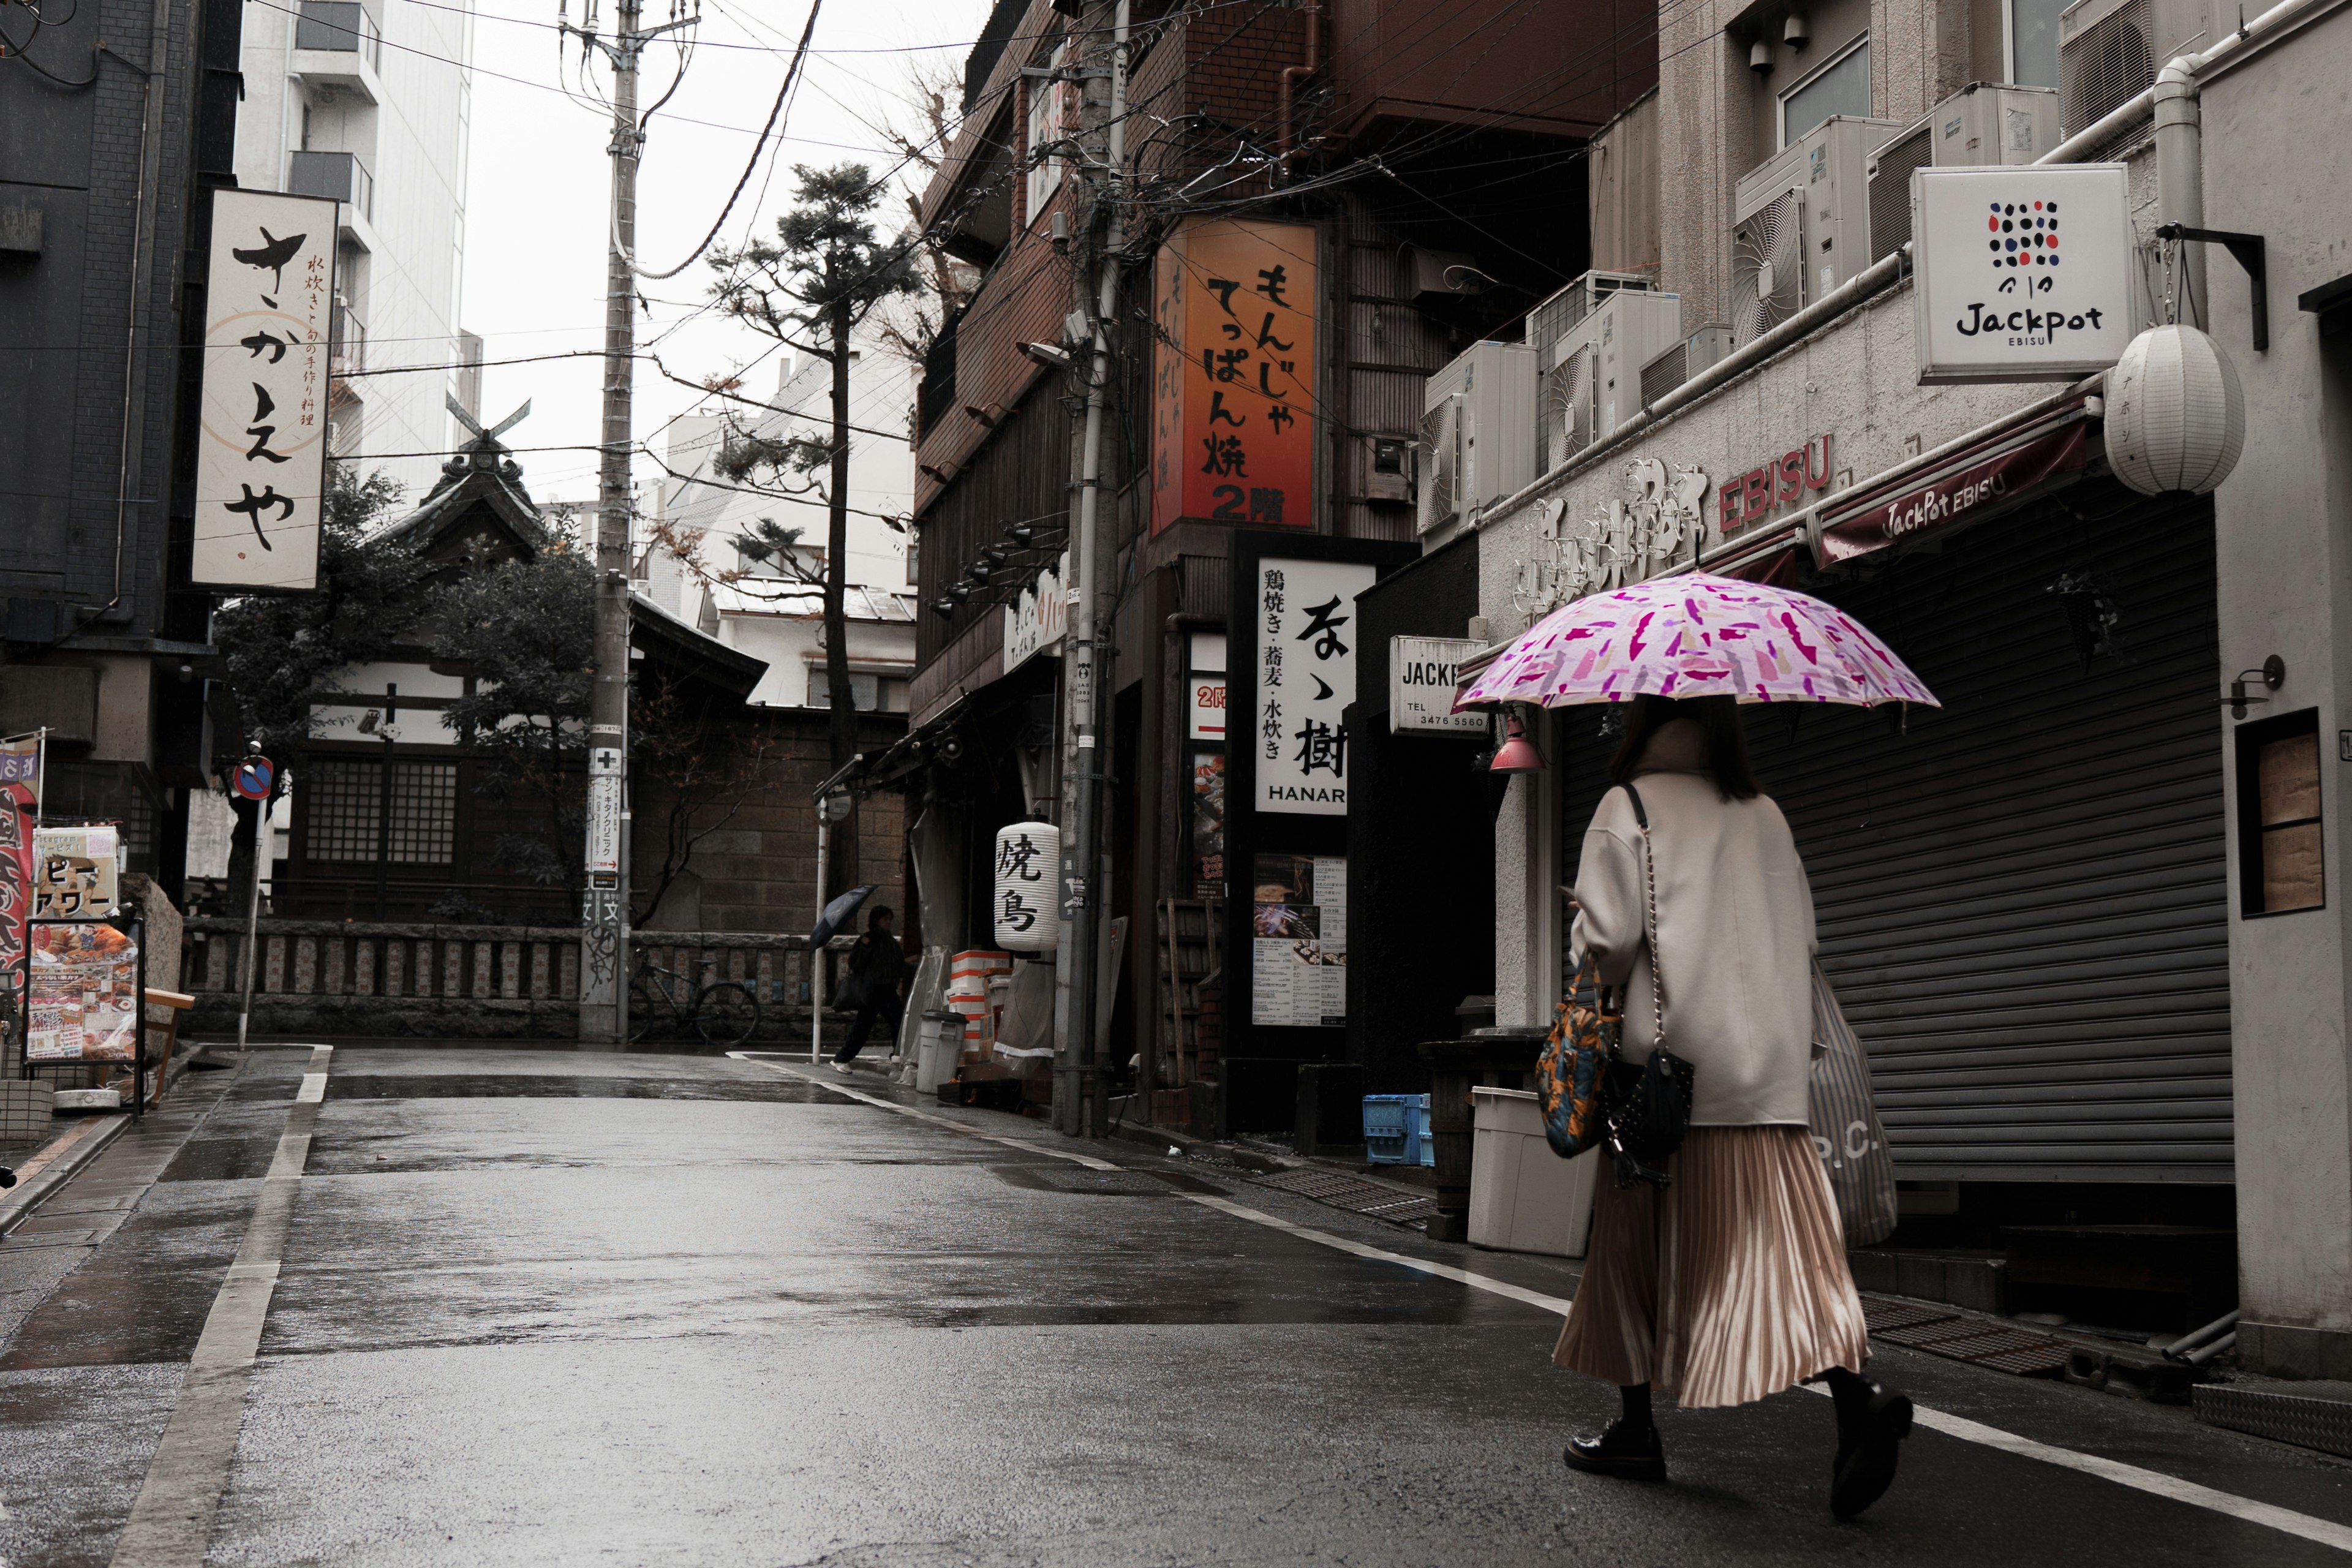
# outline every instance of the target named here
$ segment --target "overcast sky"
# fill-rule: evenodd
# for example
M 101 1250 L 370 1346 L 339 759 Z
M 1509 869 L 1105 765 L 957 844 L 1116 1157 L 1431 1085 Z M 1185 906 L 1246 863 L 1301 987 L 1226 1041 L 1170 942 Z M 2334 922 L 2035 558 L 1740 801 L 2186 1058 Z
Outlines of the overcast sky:
M 593 499 L 597 458 L 591 448 L 599 437 L 601 374 L 593 356 L 499 365 L 498 360 L 601 349 L 609 189 L 608 117 L 558 95 L 554 0 L 484 0 L 476 36 L 462 324 L 485 337 L 484 416 L 496 421 L 530 398 L 533 414 L 509 435 L 533 495 L 541 500 Z M 878 171 L 898 161 L 875 126 L 894 121 L 912 132 L 922 122 L 909 103 L 918 69 L 960 71 L 989 7 L 986 0 L 825 0 L 806 68 L 783 122 L 722 233 L 731 246 L 755 232 L 772 237 L 774 217 L 790 205 L 793 164 L 861 161 Z M 711 226 L 750 156 L 808 14 L 808 0 L 708 0 L 684 84 L 652 124 L 639 182 L 638 261 L 657 271 L 677 265 Z M 767 339 L 721 322 L 706 307 L 710 271 L 698 262 L 673 280 L 641 284 L 652 313 L 637 315 L 639 348 L 654 345 L 672 372 L 696 378 L 748 363 L 772 346 Z M 635 436 L 659 452 L 666 423 L 705 401 L 698 392 L 667 382 L 642 358 L 635 373 Z M 646 54 L 645 102 L 667 88 L 677 54 L 660 46 Z M 743 371 L 747 393 L 772 395 L 783 350 Z M 642 501 L 649 506 L 659 471 L 642 458 L 636 467 Z M 578 95 L 577 40 L 567 45 L 564 77 Z M 905 209 L 894 195 L 884 215 L 886 233 L 898 227 Z M 649 0 L 647 22 L 666 19 L 667 0 Z M 609 34 L 614 0 L 596 0 Z

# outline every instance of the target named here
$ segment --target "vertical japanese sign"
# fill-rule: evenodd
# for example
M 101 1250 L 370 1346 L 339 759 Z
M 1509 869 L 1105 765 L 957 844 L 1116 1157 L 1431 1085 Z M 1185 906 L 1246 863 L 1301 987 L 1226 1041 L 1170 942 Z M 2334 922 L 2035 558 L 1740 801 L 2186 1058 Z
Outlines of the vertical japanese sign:
M 617 888 L 621 857 L 622 783 L 620 750 L 613 747 L 591 747 L 588 761 L 587 815 L 587 867 L 593 888 Z
M 0 1018 L 13 1018 L 18 999 L 23 995 L 28 926 L 33 895 L 30 843 L 32 836 L 32 784 L 0 771 Z M 0 767 L 11 753 L 0 751 Z
M 1156 261 L 1151 525 L 1154 533 L 1184 518 L 1260 525 L 1312 526 L 1316 407 L 1317 231 L 1309 226 L 1215 219 L 1181 228 L 1162 246 Z
M 1347 810 L 1347 740 L 1342 721 L 1345 708 L 1356 699 L 1356 595 L 1373 585 L 1378 572 L 1371 564 L 1269 558 L 1258 564 L 1255 599 L 1258 642 L 1253 708 L 1247 726 L 1236 722 L 1232 729 L 1255 747 L 1256 809 L 1263 812 L 1345 816 Z
M 332 201 L 240 190 L 216 191 L 209 266 L 192 580 L 205 586 L 308 592 L 315 588 L 328 431 L 329 341 L 332 321 L 337 205 Z

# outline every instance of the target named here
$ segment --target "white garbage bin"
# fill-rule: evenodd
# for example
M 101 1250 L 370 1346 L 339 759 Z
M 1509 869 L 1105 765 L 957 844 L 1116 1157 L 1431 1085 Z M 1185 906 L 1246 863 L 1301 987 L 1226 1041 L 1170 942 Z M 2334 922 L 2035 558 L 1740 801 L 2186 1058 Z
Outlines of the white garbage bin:
M 1559 1159 L 1546 1142 L 1539 1106 L 1533 1092 L 1481 1087 L 1474 1089 L 1475 1140 L 1468 1216 L 1468 1241 L 1478 1247 L 1570 1257 L 1585 1255 L 1598 1157 L 1590 1152 L 1572 1160 Z
M 956 1078 L 967 1020 L 961 1013 L 938 1009 L 924 1012 L 918 1038 L 915 1088 L 919 1094 L 934 1094 L 940 1083 Z

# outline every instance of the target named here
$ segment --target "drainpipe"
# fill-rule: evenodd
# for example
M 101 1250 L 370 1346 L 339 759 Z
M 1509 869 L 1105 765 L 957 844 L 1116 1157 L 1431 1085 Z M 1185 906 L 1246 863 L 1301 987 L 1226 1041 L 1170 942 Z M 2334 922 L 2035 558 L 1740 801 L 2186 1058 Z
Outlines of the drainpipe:
M 2207 57 L 2187 54 L 2164 66 L 2152 89 L 2160 223 L 2192 227 L 2204 227 L 2201 170 L 2201 120 L 2198 72 Z M 2203 327 L 2210 316 L 2204 246 L 2182 241 L 2181 272 L 2187 299 L 2176 303 L 2177 319 Z
M 1295 86 L 1317 73 L 1320 68 L 1321 0 L 1309 0 L 1301 8 L 1306 28 L 1304 62 L 1280 70 L 1278 89 L 1277 178 L 1286 177 L 1291 160 L 1307 151 L 1295 145 Z

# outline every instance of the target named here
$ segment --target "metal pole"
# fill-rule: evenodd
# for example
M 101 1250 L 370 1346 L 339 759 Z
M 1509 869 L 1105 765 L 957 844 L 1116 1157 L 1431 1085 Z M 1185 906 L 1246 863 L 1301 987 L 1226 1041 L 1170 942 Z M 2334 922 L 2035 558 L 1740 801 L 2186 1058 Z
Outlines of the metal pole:
M 236 1046 L 240 1051 L 246 1049 L 253 985 L 259 891 L 263 858 L 268 852 L 268 817 L 272 796 L 267 796 L 257 804 L 257 821 L 250 882 L 247 927 L 242 957 L 242 998 Z
M 625 796 L 629 636 L 628 570 L 630 536 L 635 216 L 635 190 L 643 139 L 637 121 L 637 66 L 644 46 L 655 34 L 640 30 L 640 0 L 618 0 L 616 30 L 609 45 L 583 29 L 583 41 L 603 50 L 614 70 L 612 160 L 604 377 L 595 552 L 593 668 L 589 732 L 588 798 L 579 1037 L 583 1043 L 619 1044 L 625 1036 L 622 1022 L 628 868 L 621 854 L 619 825 Z
M 1108 237 L 1098 274 L 1080 478 L 1080 511 L 1076 554 L 1079 597 L 1069 632 L 1072 643 L 1070 710 L 1076 749 L 1074 829 L 1065 860 L 1065 904 L 1072 921 L 1069 1034 L 1086 1111 L 1082 1121 L 1066 1111 L 1057 1117 L 1066 1130 L 1102 1137 L 1107 1125 L 1108 1081 L 1097 1040 L 1101 942 L 1103 937 L 1100 837 L 1105 763 L 1097 710 L 1102 671 L 1100 654 L 1107 649 L 1100 584 L 1103 557 L 1099 510 L 1101 439 L 1111 353 L 1107 327 L 1118 307 L 1118 253 L 1123 243 L 1121 211 L 1129 0 L 1115 5 L 1104 198 L 1110 205 Z
M 824 1001 L 824 976 L 821 947 L 813 943 L 808 950 L 809 987 L 812 1008 L 811 1064 L 820 1060 Z M 816 917 L 821 922 L 827 895 L 826 872 L 830 826 L 826 799 L 821 795 L 815 804 L 817 819 L 816 889 Z

